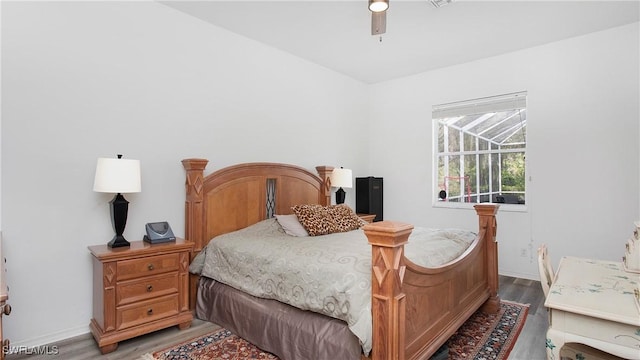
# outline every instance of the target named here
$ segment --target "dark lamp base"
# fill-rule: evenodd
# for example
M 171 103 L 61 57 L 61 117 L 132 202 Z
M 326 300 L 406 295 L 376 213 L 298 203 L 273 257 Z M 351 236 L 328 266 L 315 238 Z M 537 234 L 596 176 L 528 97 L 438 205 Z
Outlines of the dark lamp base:
M 123 236 L 119 236 L 117 235 L 107 244 L 109 248 L 126 247 L 130 246 L 130 244 Z
M 107 244 L 109 248 L 123 247 L 130 246 L 130 244 L 122 235 L 124 231 L 127 219 L 128 207 L 128 202 L 120 192 L 110 201 L 112 223 L 115 231 L 115 235 L 111 241 Z
M 345 200 L 346 194 L 346 192 L 341 188 L 340 188 L 336 191 L 335 196 L 336 200 L 336 204 L 343 204 Z

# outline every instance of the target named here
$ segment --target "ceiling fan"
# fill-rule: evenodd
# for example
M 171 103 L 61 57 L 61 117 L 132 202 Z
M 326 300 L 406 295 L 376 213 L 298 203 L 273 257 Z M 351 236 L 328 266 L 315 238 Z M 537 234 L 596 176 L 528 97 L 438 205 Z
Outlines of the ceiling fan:
M 369 9 L 372 13 L 371 30 L 371 35 L 383 35 L 386 31 L 386 13 L 389 6 L 389 0 L 369 0 Z M 454 0 L 429 0 L 434 7 L 438 8 L 450 3 Z
M 380 35 L 386 33 L 386 11 L 389 6 L 388 0 L 369 0 L 369 9 L 372 13 L 371 30 L 371 35 Z

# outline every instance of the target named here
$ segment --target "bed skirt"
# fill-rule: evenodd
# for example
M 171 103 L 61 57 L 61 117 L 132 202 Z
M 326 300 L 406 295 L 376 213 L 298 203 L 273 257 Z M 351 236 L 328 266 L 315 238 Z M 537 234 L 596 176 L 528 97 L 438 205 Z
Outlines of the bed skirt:
M 316 313 L 298 309 L 275 300 L 258 298 L 206 277 L 202 276 L 199 281 L 196 305 L 196 316 L 201 319 L 213 322 L 229 330 L 262 349 L 276 355 L 282 360 L 315 359 L 320 360 L 353 359 L 361 359 L 362 349 L 358 339 L 349 329 L 345 322 Z

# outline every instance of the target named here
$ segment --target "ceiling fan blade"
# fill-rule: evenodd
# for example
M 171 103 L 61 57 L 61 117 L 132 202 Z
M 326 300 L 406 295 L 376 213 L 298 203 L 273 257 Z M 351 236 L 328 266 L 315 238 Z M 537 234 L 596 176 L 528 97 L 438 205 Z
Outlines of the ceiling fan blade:
M 386 31 L 386 11 L 381 11 L 383 12 L 372 12 L 371 33 L 371 35 L 380 35 L 385 33 Z

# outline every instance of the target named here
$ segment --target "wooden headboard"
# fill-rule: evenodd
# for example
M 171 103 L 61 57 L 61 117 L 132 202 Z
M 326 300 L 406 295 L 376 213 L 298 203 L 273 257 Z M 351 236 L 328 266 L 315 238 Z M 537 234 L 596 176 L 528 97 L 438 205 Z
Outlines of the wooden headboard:
M 204 177 L 204 170 L 209 160 L 204 159 L 186 159 L 182 161 L 186 173 L 185 234 L 186 239 L 195 243 L 194 252 L 199 252 L 215 236 L 244 228 L 267 218 L 269 214 L 290 214 L 292 206 L 300 204 L 313 204 L 330 205 L 331 193 L 330 175 L 333 170 L 331 166 L 318 166 L 316 175 L 303 168 L 294 165 L 275 163 L 246 163 L 223 168 Z M 272 204 L 267 205 L 268 193 L 275 193 Z

